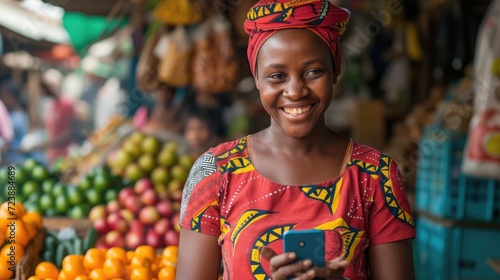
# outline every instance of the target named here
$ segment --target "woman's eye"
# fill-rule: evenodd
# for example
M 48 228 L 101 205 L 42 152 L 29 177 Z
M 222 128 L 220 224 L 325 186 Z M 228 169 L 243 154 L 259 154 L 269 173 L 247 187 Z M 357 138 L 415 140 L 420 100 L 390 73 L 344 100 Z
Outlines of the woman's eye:
M 285 78 L 285 75 L 281 73 L 276 73 L 269 76 L 269 77 L 274 80 L 280 80 Z
M 316 77 L 321 75 L 324 71 L 320 69 L 313 69 L 309 71 L 306 74 L 306 76 L 312 77 Z

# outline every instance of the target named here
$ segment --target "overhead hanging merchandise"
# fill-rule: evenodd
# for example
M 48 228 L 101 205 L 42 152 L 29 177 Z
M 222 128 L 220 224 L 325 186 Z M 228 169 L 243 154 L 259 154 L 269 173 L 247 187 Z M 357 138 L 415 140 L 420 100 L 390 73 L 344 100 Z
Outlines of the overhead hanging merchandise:
M 165 24 L 172 25 L 185 25 L 194 24 L 200 22 L 203 18 L 203 14 L 200 7 L 196 1 L 190 0 L 160 0 L 157 4 L 154 10 L 154 17 Z
M 190 68 L 192 44 L 184 26 L 177 26 L 173 31 L 163 34 L 159 40 L 153 53 L 162 55 L 158 67 L 158 77 L 160 81 L 172 86 L 181 87 L 189 85 L 191 81 L 191 77 Z
M 220 16 L 216 15 L 206 21 L 197 28 L 194 32 L 192 68 L 192 83 L 197 92 L 202 93 L 216 94 L 230 91 L 236 86 L 238 75 L 238 61 L 231 36 L 231 27 L 230 22 Z

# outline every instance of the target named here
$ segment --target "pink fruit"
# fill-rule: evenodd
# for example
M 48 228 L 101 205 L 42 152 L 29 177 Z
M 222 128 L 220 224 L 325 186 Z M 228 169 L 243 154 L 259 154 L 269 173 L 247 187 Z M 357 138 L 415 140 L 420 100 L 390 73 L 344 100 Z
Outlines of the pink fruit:
M 114 229 L 106 234 L 105 239 L 106 244 L 110 247 L 121 247 L 121 248 L 125 247 L 125 240 L 122 234 Z
M 164 238 L 161 237 L 164 236 L 159 234 L 152 228 L 151 228 L 147 231 L 145 239 L 146 244 L 147 244 L 155 248 L 161 248 L 165 247 L 165 242 Z
M 144 235 L 146 230 L 146 226 L 143 224 L 138 220 L 134 220 L 129 223 L 129 231 L 132 232 L 137 232 L 141 234 L 142 235 Z
M 143 206 L 138 197 L 134 196 L 130 196 L 125 199 L 124 204 L 125 208 L 129 209 L 130 210 L 134 213 L 138 213 L 141 209 Z
M 172 225 L 171 221 L 167 218 L 161 218 L 154 224 L 153 228 L 156 233 L 162 236 L 169 230 L 172 229 Z
M 175 213 L 171 220 L 172 224 L 173 224 L 173 228 L 178 232 L 180 232 L 180 213 Z
M 93 222 L 99 218 L 107 216 L 106 215 L 106 207 L 103 205 L 97 205 L 92 208 L 89 213 L 89 217 L 88 215 L 90 221 Z
M 95 230 L 101 234 L 105 234 L 110 231 L 109 224 L 108 226 L 106 217 L 100 217 L 93 222 L 93 226 Z
M 164 236 L 165 240 L 165 244 L 168 246 L 175 245 L 173 246 L 178 246 L 179 244 L 179 233 L 176 231 L 172 229 L 168 231 L 167 232 Z
M 131 187 L 126 187 L 119 191 L 118 198 L 119 202 L 123 205 L 125 205 L 125 200 L 126 198 L 131 196 L 135 196 L 135 193 L 133 188 Z
M 146 206 L 139 211 L 139 221 L 145 225 L 152 225 L 156 222 L 157 222 L 160 217 L 160 216 L 157 210 L 154 206 Z
M 107 218 L 107 222 L 110 228 L 110 229 L 123 233 L 127 231 L 129 227 L 128 223 L 120 214 L 116 213 L 110 213 Z
M 122 207 L 119 202 L 118 200 L 110 200 L 106 205 L 106 209 L 107 213 L 115 213 L 119 211 Z
M 183 191 L 179 189 L 177 190 L 171 191 L 170 194 L 170 198 L 175 201 L 179 201 L 180 202 L 182 198 L 182 195 Z
M 146 189 L 141 195 L 141 202 L 145 205 L 154 205 L 158 202 L 158 198 L 156 193 L 154 189 Z
M 156 204 L 156 208 L 162 217 L 166 217 L 168 218 L 172 217 L 175 213 L 175 211 L 171 202 L 167 201 L 161 201 Z
M 143 236 L 144 235 L 139 232 L 133 231 L 131 231 L 127 233 L 125 237 L 125 243 L 126 247 L 130 250 L 135 250 L 138 246 L 146 244 Z
M 105 239 L 105 235 L 101 235 L 103 236 L 99 236 L 95 243 L 94 247 L 100 249 L 107 249 L 110 247 L 106 244 Z
M 140 179 L 135 183 L 134 188 L 135 193 L 141 195 L 145 191 L 148 189 L 154 189 L 154 186 L 152 182 L 149 178 L 144 178 Z
M 133 212 L 131 210 L 127 209 L 122 209 L 118 212 L 129 224 L 133 219 L 134 221 L 135 216 Z

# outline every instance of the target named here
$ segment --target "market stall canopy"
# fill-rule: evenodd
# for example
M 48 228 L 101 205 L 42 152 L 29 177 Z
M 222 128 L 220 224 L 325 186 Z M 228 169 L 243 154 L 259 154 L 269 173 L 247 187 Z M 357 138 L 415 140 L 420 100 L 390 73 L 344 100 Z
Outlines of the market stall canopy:
M 0 20 L 0 25 L 9 30 L 32 40 L 37 41 L 45 41 L 57 44 L 69 42 L 69 36 L 61 22 L 64 11 L 63 9 L 37 0 L 27 1 L 0 0 L 0 9 L 1 13 Z M 14 35 L 4 31 L 2 33 L 4 38 L 14 38 Z

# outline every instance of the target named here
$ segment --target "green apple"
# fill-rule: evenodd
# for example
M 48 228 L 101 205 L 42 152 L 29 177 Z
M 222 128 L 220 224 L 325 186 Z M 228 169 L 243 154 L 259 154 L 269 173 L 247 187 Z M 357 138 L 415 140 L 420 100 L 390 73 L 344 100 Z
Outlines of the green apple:
M 159 165 L 165 167 L 170 167 L 176 164 L 178 159 L 177 160 L 177 156 L 176 152 L 177 151 L 164 149 L 158 154 L 157 159 Z
M 185 182 L 187 180 L 189 173 L 189 169 L 179 164 L 177 165 L 176 165 L 170 170 L 172 178 L 181 182 Z
M 49 178 L 50 177 L 50 173 L 49 172 L 44 166 L 38 165 L 34 167 L 31 172 L 31 176 L 33 179 L 38 181 L 41 182 Z
M 147 173 L 151 172 L 156 166 L 156 162 L 154 156 L 149 154 L 144 154 L 140 156 L 137 163 L 139 167 Z
M 160 151 L 161 145 L 160 141 L 156 138 L 152 136 L 147 136 L 142 140 L 141 145 L 142 151 L 145 153 L 153 155 L 158 153 Z
M 161 167 L 157 167 L 152 171 L 151 175 L 151 179 L 155 185 L 167 184 L 170 179 L 170 175 L 168 169 L 160 166 Z
M 125 170 L 125 177 L 132 181 L 136 181 L 146 176 L 146 173 L 137 165 L 133 163 L 129 165 L 128 165 Z

